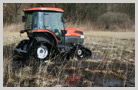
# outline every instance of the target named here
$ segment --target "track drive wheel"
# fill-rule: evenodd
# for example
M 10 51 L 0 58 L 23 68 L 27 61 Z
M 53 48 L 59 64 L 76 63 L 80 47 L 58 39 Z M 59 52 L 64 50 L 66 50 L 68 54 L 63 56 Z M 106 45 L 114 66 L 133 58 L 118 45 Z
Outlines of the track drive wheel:
M 26 62 L 26 58 L 27 60 L 26 55 L 27 54 L 21 53 L 14 51 L 14 52 L 11 62 L 10 69 L 11 67 L 11 72 L 13 72 L 13 73 L 17 71 L 22 67 L 25 66 Z M 21 48 L 23 51 L 27 46 L 27 45 L 29 42 L 29 40 L 23 40 L 15 47 L 17 48 Z
M 13 73 L 17 72 L 20 68 L 24 66 L 24 62 L 25 64 L 23 56 L 17 53 L 15 53 L 12 60 L 11 59 L 10 69 L 12 73 Z
M 91 57 L 91 51 L 89 49 L 82 47 L 80 49 L 79 47 L 76 51 L 77 56 L 78 60 L 82 60 L 87 59 Z

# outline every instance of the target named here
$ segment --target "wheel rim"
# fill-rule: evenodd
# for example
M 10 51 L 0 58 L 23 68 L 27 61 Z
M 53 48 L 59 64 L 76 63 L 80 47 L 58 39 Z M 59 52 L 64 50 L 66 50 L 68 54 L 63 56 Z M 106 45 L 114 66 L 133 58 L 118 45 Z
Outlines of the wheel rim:
M 47 57 L 48 55 L 48 48 L 45 46 L 40 46 L 39 48 L 38 46 L 37 52 L 37 56 L 39 59 L 43 59 Z
M 78 55 L 80 56 L 82 54 L 82 50 L 79 49 L 77 52 Z
M 82 49 L 78 49 L 77 52 L 78 59 L 79 58 L 83 58 L 84 57 Z

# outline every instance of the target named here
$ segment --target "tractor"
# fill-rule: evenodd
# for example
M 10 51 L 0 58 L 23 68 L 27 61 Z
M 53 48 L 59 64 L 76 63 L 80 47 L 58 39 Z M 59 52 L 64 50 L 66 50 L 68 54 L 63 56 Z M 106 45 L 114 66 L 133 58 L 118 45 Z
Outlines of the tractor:
M 64 10 L 58 8 L 42 7 L 38 7 L 36 8 L 24 9 L 24 16 L 22 16 L 22 21 L 25 22 L 25 29 L 20 31 L 21 35 L 22 34 L 26 32 L 28 37 L 28 39 L 22 40 L 14 49 L 13 65 L 14 67 L 18 66 L 14 64 L 24 63 L 29 64 L 30 61 L 33 60 L 37 63 L 37 61 L 41 61 L 46 62 L 51 58 L 57 57 L 58 56 L 66 58 L 66 60 L 68 60 L 75 57 L 79 60 L 87 59 L 91 57 L 92 53 L 90 50 L 83 45 L 84 40 L 84 36 L 82 30 L 69 28 L 65 28 L 63 14 Z M 63 58 L 61 58 L 60 57 L 61 63 Z

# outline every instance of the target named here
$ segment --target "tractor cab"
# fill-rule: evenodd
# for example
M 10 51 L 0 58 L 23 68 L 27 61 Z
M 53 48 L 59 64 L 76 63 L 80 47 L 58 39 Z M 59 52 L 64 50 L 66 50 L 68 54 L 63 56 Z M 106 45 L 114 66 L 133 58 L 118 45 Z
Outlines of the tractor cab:
M 31 33 L 35 32 L 39 33 L 37 32 L 43 32 L 48 33 L 52 36 L 53 36 L 54 39 L 56 39 L 56 43 L 59 45 L 63 45 L 65 42 L 65 31 L 63 17 L 63 12 L 65 12 L 61 9 L 57 8 L 46 8 L 42 7 L 44 8 L 38 8 L 24 9 L 25 16 L 24 16 L 22 20 L 23 20 L 24 23 L 25 21 L 25 29 L 28 33 L 28 37 L 29 35 L 30 37 Z

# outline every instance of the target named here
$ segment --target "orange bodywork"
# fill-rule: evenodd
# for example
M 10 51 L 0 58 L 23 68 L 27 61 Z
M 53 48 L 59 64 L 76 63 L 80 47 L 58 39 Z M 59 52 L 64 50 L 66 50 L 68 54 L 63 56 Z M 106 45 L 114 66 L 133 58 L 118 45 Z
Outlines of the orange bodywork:
M 45 11 L 51 11 L 64 12 L 64 10 L 59 8 L 55 8 L 47 7 L 39 7 L 35 8 L 25 9 L 22 11 L 38 11 L 36 10 Z
M 66 32 L 65 36 L 68 37 L 72 36 L 81 37 L 81 34 L 77 33 L 75 33 L 75 31 L 79 31 L 82 32 L 82 30 L 69 28 L 65 28 L 66 31 L 67 29 L 67 34 Z
M 56 41 L 57 46 L 58 45 L 58 41 L 56 37 L 53 33 L 48 30 L 32 30 L 34 31 L 29 31 L 29 33 L 34 32 L 47 32 L 53 35 Z
M 65 28 L 66 31 L 67 29 L 67 33 L 64 35 L 67 37 L 75 36 L 76 37 L 81 37 L 81 34 L 77 33 L 74 32 L 76 31 L 78 31 L 82 32 L 82 30 L 69 28 Z M 53 35 L 56 41 L 57 46 L 58 45 L 58 41 L 56 37 L 53 33 L 48 30 L 32 30 L 34 31 L 29 31 L 29 33 L 34 32 L 47 32 Z

